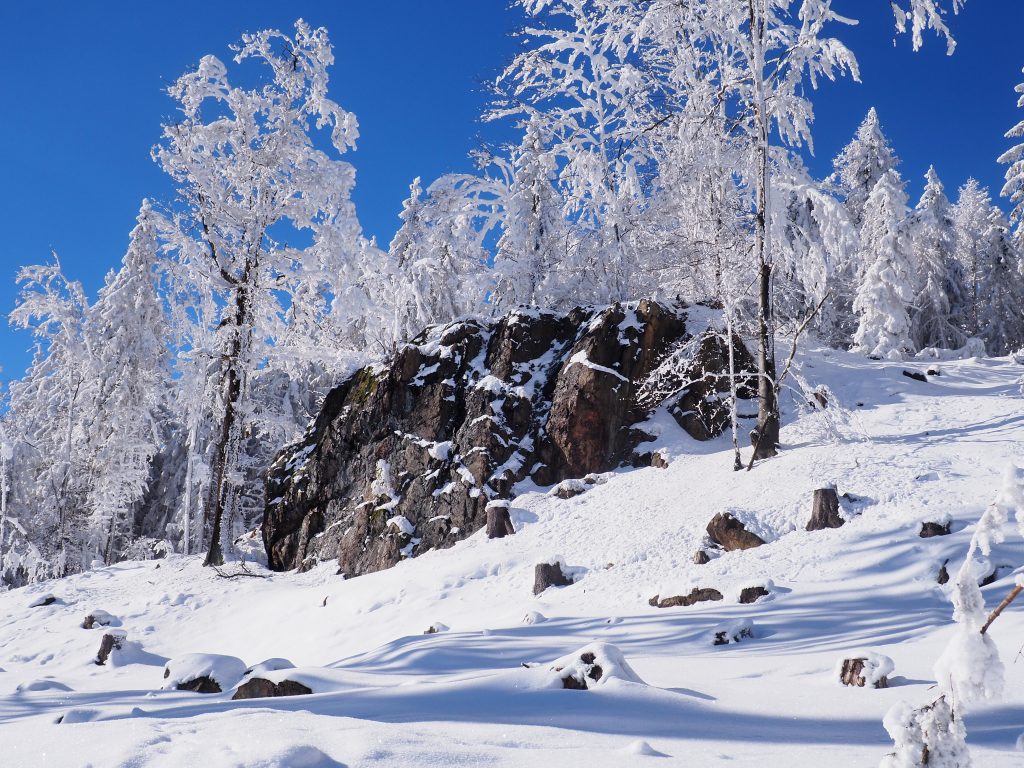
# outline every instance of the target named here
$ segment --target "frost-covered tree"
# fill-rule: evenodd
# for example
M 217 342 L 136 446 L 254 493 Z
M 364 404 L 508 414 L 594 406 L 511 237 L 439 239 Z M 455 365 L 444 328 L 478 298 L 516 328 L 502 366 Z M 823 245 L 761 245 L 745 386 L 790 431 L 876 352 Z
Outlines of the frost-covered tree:
M 488 229 L 476 226 L 480 210 L 475 187 L 486 182 L 463 175 L 446 175 L 434 182 L 424 197 L 419 177 L 410 186 L 410 198 L 403 204 L 402 225 L 391 244 L 390 255 L 394 282 L 394 331 L 397 340 L 408 340 L 430 325 L 448 322 L 463 315 L 482 311 L 488 285 L 487 253 L 482 242 Z
M 153 470 L 152 462 L 164 440 L 162 424 L 170 370 L 170 351 L 162 298 L 156 293 L 158 246 L 151 205 L 144 200 L 120 271 L 109 275 L 97 301 L 90 311 L 86 329 L 92 350 L 95 386 L 90 396 L 86 427 L 90 440 L 92 464 L 88 500 L 91 535 L 88 545 L 107 563 L 113 562 L 133 535 L 131 515 L 145 495 Z
M 903 184 L 896 172 L 890 169 L 882 176 L 869 197 L 864 209 L 861 239 L 862 258 L 870 265 L 855 298 L 853 307 L 860 317 L 854 340 L 854 349 L 870 356 L 885 359 L 901 359 L 913 351 L 908 305 L 913 298 L 913 277 L 906 253 L 902 227 L 906 215 L 907 199 Z
M 1024 141 L 1022 141 L 999 157 L 998 162 L 1008 166 L 1005 175 L 1005 184 L 1001 192 L 1002 196 L 1008 198 L 1013 208 L 1010 215 L 1011 223 L 1016 226 L 1016 238 L 1019 245 L 1024 245 Z M 1024 119 L 1004 134 L 1006 139 L 1024 139 Z M 1024 108 L 1024 83 L 1016 86 L 1015 90 L 1020 96 L 1017 103 L 1018 108 Z
M 916 278 L 916 293 L 913 303 L 911 338 L 918 349 L 937 347 L 954 349 L 963 345 L 965 338 L 954 322 L 951 296 L 961 296 L 960 271 L 954 268 L 956 243 L 950 203 L 935 169 L 931 166 L 926 175 L 926 186 L 908 224 L 910 249 Z
M 834 172 L 831 180 L 843 200 L 855 225 L 859 228 L 863 220 L 864 208 L 872 191 L 885 173 L 898 167 L 900 161 L 883 132 L 876 109 L 872 107 L 857 130 L 853 139 L 842 149 L 833 162 Z
M 24 378 L 11 384 L 9 399 L 11 415 L 7 432 L 17 438 L 12 460 L 18 468 L 11 500 L 25 514 L 19 515 L 25 538 L 41 552 L 34 577 L 62 576 L 88 565 L 86 547 L 88 520 L 86 503 L 90 465 L 88 433 L 83 429 L 90 388 L 94 382 L 92 367 L 94 357 L 85 328 L 90 306 L 80 283 L 66 279 L 55 255 L 54 264 L 25 267 L 19 271 L 20 298 L 10 318 L 13 325 L 31 330 L 37 342 L 34 359 Z
M 978 315 L 978 334 L 985 342 L 986 350 L 989 354 L 1002 355 L 1021 348 L 1024 342 L 1024 265 L 1018 252 L 1014 245 L 1009 224 L 1003 212 L 994 206 L 990 211 L 983 252 L 985 259 L 982 269 L 978 293 L 983 299 L 979 302 Z
M 512 154 L 511 183 L 503 201 L 501 233 L 496 246 L 494 261 L 495 285 L 490 300 L 499 311 L 522 305 L 555 307 L 573 291 L 565 284 L 573 278 L 564 272 L 566 257 L 566 229 L 562 213 L 563 203 L 554 185 L 558 170 L 555 157 L 547 150 L 538 120 L 529 120 L 521 143 Z
M 952 309 L 958 326 L 969 338 L 980 335 L 981 304 L 985 299 L 981 289 L 984 278 L 984 272 L 988 259 L 990 217 L 992 206 L 991 196 L 975 179 L 970 179 L 960 188 L 958 199 L 952 211 L 956 242 L 956 257 L 964 286 L 962 301 Z
M 218 377 L 213 397 L 216 426 L 210 447 L 210 483 L 202 506 L 210 531 L 207 564 L 223 562 L 226 513 L 238 500 L 238 461 L 251 412 L 250 398 L 255 372 L 278 361 L 274 340 L 282 335 L 289 299 L 304 281 L 312 250 L 288 244 L 290 231 L 317 231 L 325 222 L 348 235 L 334 257 L 342 261 L 359 250 L 358 227 L 350 198 L 355 170 L 339 157 L 354 146 L 358 133 L 355 117 L 327 97 L 328 68 L 334 61 L 326 30 L 298 21 L 293 37 L 272 29 L 244 36 L 234 58 L 236 65 L 251 62 L 265 64 L 269 77 L 257 88 L 248 89 L 230 83 L 226 65 L 214 56 L 204 56 L 196 70 L 180 77 L 168 91 L 180 106 L 180 120 L 165 126 L 163 142 L 154 149 L 154 157 L 178 185 L 178 200 L 171 219 L 174 229 L 167 246 L 175 262 L 179 290 L 201 295 L 210 313 L 202 318 L 208 331 L 196 337 L 211 347 L 193 350 L 199 366 Z M 320 149 L 314 138 L 320 130 L 327 132 L 326 150 Z M 349 227 L 338 227 L 339 218 L 347 220 Z
M 569 300 L 598 303 L 639 297 L 640 265 L 633 229 L 644 199 L 644 174 L 651 161 L 643 129 L 649 126 L 647 93 L 651 83 L 630 52 L 635 36 L 631 3 L 626 0 L 516 0 L 530 20 L 522 35 L 532 46 L 518 55 L 496 81 L 498 95 L 487 119 L 512 118 L 539 131 L 559 170 L 559 183 L 568 218 L 577 226 L 577 243 L 565 253 L 563 268 L 576 275 Z

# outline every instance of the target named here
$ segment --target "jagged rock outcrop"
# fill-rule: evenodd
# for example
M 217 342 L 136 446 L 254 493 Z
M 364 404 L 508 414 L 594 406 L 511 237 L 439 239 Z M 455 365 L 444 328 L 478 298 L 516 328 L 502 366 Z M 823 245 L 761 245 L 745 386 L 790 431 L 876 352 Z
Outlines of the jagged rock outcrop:
M 684 396 L 696 382 L 719 381 L 724 370 L 697 371 L 693 360 L 707 344 L 703 331 L 687 331 L 687 307 L 644 301 L 636 305 L 574 310 L 566 314 L 521 309 L 493 322 L 466 320 L 431 329 L 398 351 L 390 363 L 362 369 L 330 393 L 306 437 L 283 452 L 268 470 L 266 510 L 262 530 L 270 567 L 283 571 L 337 558 L 340 573 L 351 577 L 389 567 L 406 557 L 453 544 L 480 529 L 513 493 L 515 484 L 527 478 L 544 486 L 629 464 L 639 444 L 651 438 L 635 427 L 668 398 Z M 722 355 L 706 355 L 705 365 L 721 365 Z M 703 427 L 695 437 L 715 436 Z M 515 532 L 509 520 L 502 532 Z

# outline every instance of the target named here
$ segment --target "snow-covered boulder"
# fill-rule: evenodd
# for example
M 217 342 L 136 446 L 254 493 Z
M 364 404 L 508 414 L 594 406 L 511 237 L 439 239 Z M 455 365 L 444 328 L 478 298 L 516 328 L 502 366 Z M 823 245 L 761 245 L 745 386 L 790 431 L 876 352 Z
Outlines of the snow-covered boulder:
M 639 684 L 646 684 L 630 666 L 618 648 L 612 645 L 603 643 L 593 643 L 552 663 L 550 670 L 553 684 L 567 689 L 584 690 L 616 680 Z
M 92 629 L 96 627 L 118 627 L 121 623 L 119 619 L 106 611 L 97 609 L 90 612 L 84 619 L 81 625 L 82 629 Z
M 240 685 L 232 697 L 232 700 L 242 700 L 256 698 L 279 697 L 302 695 L 308 695 L 313 692 L 309 687 L 301 683 L 287 679 L 276 683 L 265 678 L 259 677 L 252 677 Z
M 242 660 L 232 656 L 194 653 L 178 657 L 168 662 L 164 671 L 165 682 L 163 686 L 164 690 L 183 690 L 201 693 L 219 693 L 236 685 L 247 671 L 247 666 Z
M 59 600 L 52 594 L 46 593 L 41 595 L 28 604 L 28 608 L 45 607 L 51 605 L 57 602 Z
M 739 643 L 746 639 L 750 639 L 755 637 L 754 630 L 754 625 L 752 621 L 748 619 L 740 619 L 724 625 L 712 631 L 712 645 L 718 646 Z

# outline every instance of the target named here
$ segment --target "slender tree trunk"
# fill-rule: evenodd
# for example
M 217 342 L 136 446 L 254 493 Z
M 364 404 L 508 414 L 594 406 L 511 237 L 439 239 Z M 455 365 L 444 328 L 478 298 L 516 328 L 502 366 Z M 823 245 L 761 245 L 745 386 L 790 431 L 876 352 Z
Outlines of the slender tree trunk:
M 779 442 L 780 418 L 775 382 L 775 365 L 772 321 L 771 264 L 767 234 L 767 221 L 769 201 L 769 123 L 764 86 L 764 13 L 760 0 L 748 0 L 750 15 L 750 30 L 753 54 L 754 109 L 757 147 L 755 234 L 755 244 L 758 273 L 758 312 L 757 323 L 758 345 L 758 418 L 757 425 L 751 436 L 755 460 L 776 455 Z
M 229 449 L 236 428 L 242 391 L 242 374 L 240 370 L 248 345 L 247 340 L 251 332 L 249 325 L 249 292 L 248 278 L 251 270 L 247 269 L 245 275 L 236 289 L 236 307 L 233 334 L 228 351 L 224 358 L 225 369 L 222 378 L 224 411 L 213 452 L 212 473 L 207 505 L 212 521 L 212 527 L 209 547 L 204 566 L 215 566 L 224 564 L 224 554 L 222 542 L 222 530 L 229 490 L 228 476 L 230 472 Z

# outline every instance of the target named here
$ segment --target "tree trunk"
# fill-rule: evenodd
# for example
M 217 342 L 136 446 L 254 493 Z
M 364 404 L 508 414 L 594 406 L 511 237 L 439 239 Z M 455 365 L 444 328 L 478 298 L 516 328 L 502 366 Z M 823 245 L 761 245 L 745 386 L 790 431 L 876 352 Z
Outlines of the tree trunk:
M 755 96 L 754 114 L 757 131 L 757 150 L 755 230 L 758 273 L 758 422 L 751 435 L 754 450 L 753 461 L 777 455 L 779 441 L 780 418 L 775 381 L 776 376 L 772 325 L 771 264 L 767 238 L 767 220 L 769 201 L 769 121 L 764 86 L 764 46 L 765 22 L 763 11 L 756 0 L 748 0 L 750 30 L 753 53 L 753 76 Z
M 249 301 L 247 279 L 252 270 L 248 268 L 236 291 L 236 309 L 232 339 L 227 353 L 224 358 L 223 388 L 224 412 L 214 449 L 211 483 L 207 505 L 212 521 L 210 544 L 204 566 L 218 566 L 224 563 L 222 536 L 223 521 L 228 499 L 229 483 L 229 449 L 237 423 L 238 413 L 242 392 L 242 375 L 240 368 L 251 330 L 248 323 Z

